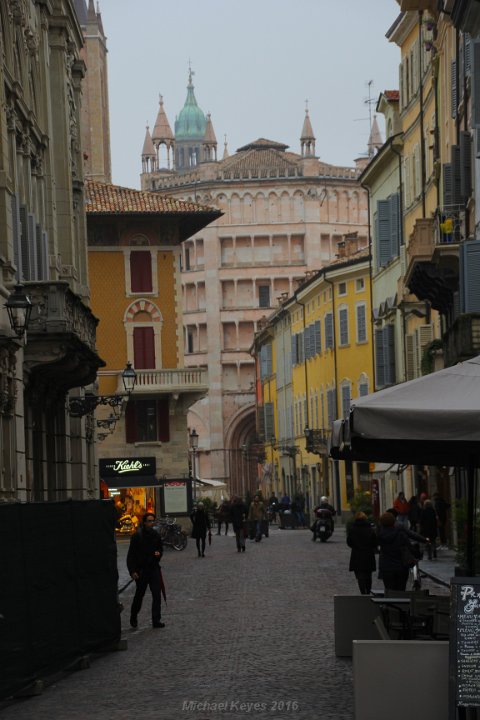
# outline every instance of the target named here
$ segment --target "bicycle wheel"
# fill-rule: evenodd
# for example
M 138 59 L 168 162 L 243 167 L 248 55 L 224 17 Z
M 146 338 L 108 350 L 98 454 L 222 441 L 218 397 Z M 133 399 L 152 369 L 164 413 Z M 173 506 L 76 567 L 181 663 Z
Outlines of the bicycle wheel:
M 176 531 L 173 537 L 172 542 L 173 548 L 178 551 L 184 550 L 187 545 L 188 539 L 186 533 L 182 531 Z

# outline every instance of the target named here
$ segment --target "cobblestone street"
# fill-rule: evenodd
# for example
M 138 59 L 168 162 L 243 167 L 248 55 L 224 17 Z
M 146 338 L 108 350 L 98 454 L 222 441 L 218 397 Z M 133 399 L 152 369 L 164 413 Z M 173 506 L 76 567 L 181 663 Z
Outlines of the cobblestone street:
M 123 635 L 128 641 L 128 651 L 110 653 L 93 662 L 89 669 L 75 672 L 45 690 L 41 696 L 19 701 L 3 710 L 3 720 L 83 720 L 90 718 L 185 720 L 212 720 L 245 717 L 306 720 L 353 720 L 351 660 L 335 658 L 333 631 L 333 594 L 358 592 L 354 576 L 347 571 L 349 554 L 343 529 L 337 529 L 328 544 L 312 543 L 309 530 L 279 530 L 273 525 L 270 536 L 259 543 L 248 541 L 245 554 L 236 553 L 234 537 L 214 536 L 205 558 L 198 558 L 192 539 L 183 553 L 167 549 L 162 563 L 167 592 L 168 607 L 163 607 L 164 630 L 152 630 L 150 622 L 150 598 L 148 589 L 137 631 L 129 628 L 129 609 L 133 591 L 131 584 L 121 596 L 126 609 L 122 612 Z M 120 587 L 127 577 L 123 566 L 127 543 L 119 544 Z M 374 588 L 381 588 L 380 581 L 374 580 Z

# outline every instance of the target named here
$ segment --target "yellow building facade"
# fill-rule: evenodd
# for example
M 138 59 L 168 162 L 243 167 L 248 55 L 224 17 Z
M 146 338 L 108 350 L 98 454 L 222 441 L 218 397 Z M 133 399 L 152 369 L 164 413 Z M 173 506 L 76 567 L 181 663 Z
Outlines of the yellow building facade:
M 371 314 L 370 257 L 367 250 L 349 254 L 347 238 L 336 262 L 307 278 L 291 298 L 286 299 L 275 313 L 268 319 L 256 337 L 253 350 L 258 360 L 258 383 L 257 390 L 259 414 L 258 433 L 264 443 L 265 461 L 261 478 L 262 491 L 267 494 L 273 490 L 277 495 L 304 496 L 307 513 L 312 511 L 322 495 L 327 495 L 338 510 L 348 510 L 348 503 L 356 489 L 365 481 L 364 488 L 368 487 L 368 468 L 361 468 L 328 459 L 328 446 L 333 420 L 348 415 L 351 401 L 373 390 L 373 368 Z

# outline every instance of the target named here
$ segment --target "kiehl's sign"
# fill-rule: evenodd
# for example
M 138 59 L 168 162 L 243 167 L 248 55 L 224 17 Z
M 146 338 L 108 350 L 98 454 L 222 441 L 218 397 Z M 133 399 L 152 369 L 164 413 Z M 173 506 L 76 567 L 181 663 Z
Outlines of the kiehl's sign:
M 122 477 L 135 476 L 139 475 L 144 476 L 155 475 L 156 471 L 156 457 L 141 458 L 111 458 L 99 460 L 99 471 L 100 477 Z

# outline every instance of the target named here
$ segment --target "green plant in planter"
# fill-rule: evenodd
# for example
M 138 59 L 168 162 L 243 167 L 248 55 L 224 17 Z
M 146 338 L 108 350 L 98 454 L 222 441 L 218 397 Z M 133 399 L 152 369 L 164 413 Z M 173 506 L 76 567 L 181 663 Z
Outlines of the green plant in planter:
M 371 523 L 373 520 L 373 510 L 371 493 L 367 491 L 357 491 L 349 502 L 350 506 L 352 517 L 347 523 L 347 528 L 350 526 L 354 519 L 354 515 L 358 512 L 364 512 Z
M 467 504 L 465 500 L 458 500 L 454 506 L 454 515 L 457 531 L 457 545 L 454 547 L 456 555 L 455 557 L 457 565 L 460 569 L 465 569 L 467 564 L 466 544 L 467 526 Z M 477 508 L 474 515 L 475 535 L 474 560 L 474 569 L 475 575 L 480 574 L 480 516 Z

